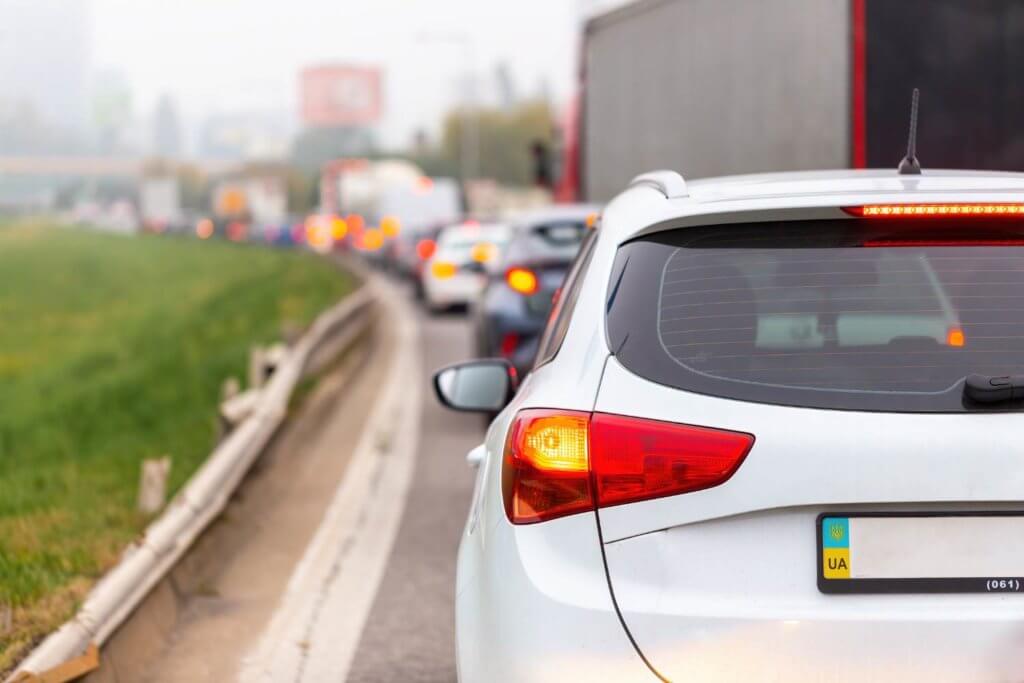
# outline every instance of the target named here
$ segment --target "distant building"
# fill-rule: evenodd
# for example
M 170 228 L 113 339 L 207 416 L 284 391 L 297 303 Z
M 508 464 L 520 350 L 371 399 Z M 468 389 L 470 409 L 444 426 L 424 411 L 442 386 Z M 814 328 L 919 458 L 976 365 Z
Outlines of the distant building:
M 132 89 L 127 77 L 118 70 L 107 69 L 97 73 L 92 81 L 91 110 L 91 119 L 97 152 L 101 154 L 128 151 L 133 146 L 132 134 L 136 125 Z
M 166 158 L 178 158 L 182 152 L 182 134 L 181 123 L 177 108 L 172 98 L 165 94 L 159 99 L 154 116 L 154 150 L 157 155 Z
M 222 160 L 256 160 L 283 159 L 288 153 L 293 133 L 288 111 L 272 112 L 247 112 L 210 116 L 201 127 L 198 149 L 199 157 Z
M 0 105 L 9 108 L 28 107 L 45 124 L 78 131 L 85 129 L 89 120 L 88 82 L 91 60 L 90 38 L 91 18 L 91 0 L 0 0 Z

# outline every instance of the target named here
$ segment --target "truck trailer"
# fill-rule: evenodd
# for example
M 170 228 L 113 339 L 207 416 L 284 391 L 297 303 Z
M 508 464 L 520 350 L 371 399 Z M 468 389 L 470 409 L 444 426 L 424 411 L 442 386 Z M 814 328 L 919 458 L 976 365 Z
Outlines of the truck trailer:
M 821 168 L 895 167 L 906 149 L 910 97 L 913 87 L 921 88 L 919 156 L 926 168 L 1024 169 L 1024 3 L 1014 0 L 639 0 L 586 21 L 582 48 L 581 81 L 574 125 L 569 125 L 561 197 L 603 200 L 615 194 L 637 173 L 660 168 L 676 169 L 688 177 Z

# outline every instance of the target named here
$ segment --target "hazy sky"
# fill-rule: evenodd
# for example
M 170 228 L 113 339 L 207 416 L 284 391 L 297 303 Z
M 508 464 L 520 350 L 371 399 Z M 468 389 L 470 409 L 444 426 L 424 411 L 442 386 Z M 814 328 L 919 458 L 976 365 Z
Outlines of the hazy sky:
M 535 94 L 544 80 L 559 102 L 573 89 L 579 13 L 586 0 L 93 0 L 94 33 L 92 50 L 96 67 L 119 69 L 132 82 L 137 110 L 147 112 L 161 93 L 170 92 L 188 117 L 250 109 L 297 109 L 297 72 L 305 65 L 327 62 L 378 64 L 385 69 L 386 117 L 380 133 L 387 144 L 406 144 L 416 127 L 434 128 L 442 111 L 459 101 L 471 51 L 484 89 L 493 81 L 494 65 L 501 60 L 510 64 L 520 93 Z M 457 41 L 471 36 L 471 48 Z M 445 35 L 459 40 L 438 40 Z

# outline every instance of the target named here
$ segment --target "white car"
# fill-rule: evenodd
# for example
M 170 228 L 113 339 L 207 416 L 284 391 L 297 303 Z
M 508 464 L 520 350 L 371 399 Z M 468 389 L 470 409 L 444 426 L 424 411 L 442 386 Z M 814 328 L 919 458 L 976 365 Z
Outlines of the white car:
M 506 361 L 482 359 L 445 368 L 434 377 L 439 399 L 451 408 L 501 412 L 469 459 L 480 464 L 476 490 L 459 551 L 456 606 L 458 671 L 461 681 L 1009 681 L 1024 676 L 1024 450 L 1020 437 L 1024 394 L 1024 174 L 932 172 L 911 176 L 882 171 L 838 171 L 721 178 L 687 183 L 673 171 L 643 175 L 608 206 L 566 279 L 533 369 L 518 387 Z
M 444 228 L 439 234 L 434 252 L 424 265 L 420 276 L 425 305 L 429 311 L 435 312 L 458 306 L 469 306 L 478 299 L 487 282 L 488 268 L 499 260 L 501 251 L 511 236 L 511 228 L 505 224 L 495 223 L 482 223 L 470 220 Z

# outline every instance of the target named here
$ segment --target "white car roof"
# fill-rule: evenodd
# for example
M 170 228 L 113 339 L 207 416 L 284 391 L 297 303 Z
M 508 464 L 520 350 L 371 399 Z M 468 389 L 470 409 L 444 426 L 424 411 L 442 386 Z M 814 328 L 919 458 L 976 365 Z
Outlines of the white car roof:
M 606 207 L 601 228 L 613 234 L 617 243 L 637 235 L 674 227 L 778 219 L 849 218 L 839 207 L 887 203 L 994 202 L 1024 202 L 1024 173 L 927 169 L 919 176 L 900 175 L 894 170 L 840 170 L 773 173 L 731 176 L 686 181 L 670 170 L 641 175 Z
M 764 197 L 861 192 L 870 193 L 915 191 L 920 192 L 962 190 L 971 191 L 1000 189 L 1020 192 L 1024 190 L 1024 173 L 941 170 L 929 170 L 918 176 L 899 175 L 893 170 L 845 170 L 752 174 L 700 179 L 687 183 L 690 196 L 701 202 L 760 198 Z

